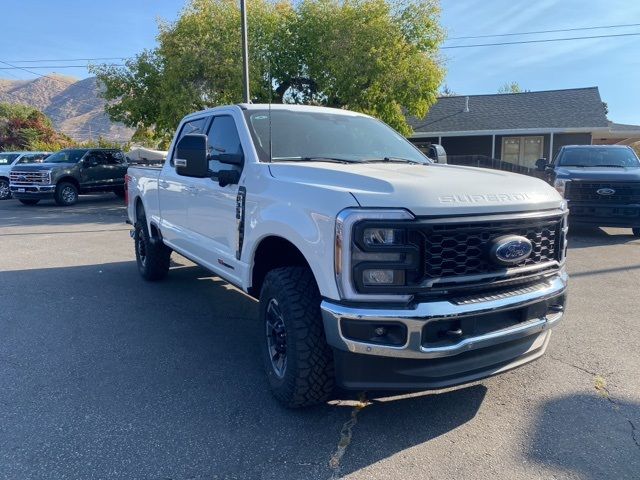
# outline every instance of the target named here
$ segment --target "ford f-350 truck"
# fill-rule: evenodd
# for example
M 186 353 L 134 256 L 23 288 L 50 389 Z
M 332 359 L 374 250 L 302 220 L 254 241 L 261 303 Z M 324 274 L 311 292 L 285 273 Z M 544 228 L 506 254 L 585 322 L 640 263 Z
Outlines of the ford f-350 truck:
M 563 317 L 567 284 L 565 265 L 568 209 L 556 190 L 539 179 L 493 170 L 435 164 L 398 133 L 380 121 L 360 113 L 312 106 L 239 104 L 193 113 L 181 121 L 162 169 L 130 167 L 126 178 L 128 213 L 139 271 L 146 280 L 159 280 L 167 275 L 173 250 L 260 300 L 258 328 L 267 375 L 274 396 L 286 406 L 299 407 L 326 401 L 336 386 L 359 390 L 410 390 L 437 389 L 470 382 L 523 365 L 542 356 L 549 342 L 551 330 Z

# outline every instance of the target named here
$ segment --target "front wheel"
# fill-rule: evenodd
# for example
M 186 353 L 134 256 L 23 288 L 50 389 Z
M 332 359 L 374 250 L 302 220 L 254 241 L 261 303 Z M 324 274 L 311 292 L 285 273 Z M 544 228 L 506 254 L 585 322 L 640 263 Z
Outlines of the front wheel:
M 8 199 L 11 197 L 11 193 L 9 185 L 9 181 L 5 179 L 0 179 L 0 200 L 3 200 Z
M 320 310 L 321 299 L 314 277 L 307 267 L 285 267 L 272 270 L 267 274 L 260 295 L 260 322 L 265 333 L 263 344 L 263 355 L 265 367 L 271 389 L 275 397 L 286 407 L 293 408 L 315 405 L 326 401 L 331 395 L 334 385 L 334 372 L 332 352 L 326 341 Z
M 60 206 L 70 206 L 74 204 L 78 201 L 78 191 L 77 187 L 73 184 L 69 182 L 60 182 L 56 187 L 54 197 L 56 203 Z
M 19 200 L 22 204 L 31 206 L 36 205 L 39 201 L 39 199 L 19 199 Z
M 139 272 L 144 279 L 150 281 L 155 281 L 164 279 L 167 275 L 169 270 L 171 250 L 158 239 L 152 239 L 148 231 L 145 218 L 141 216 L 135 224 L 135 233 L 134 235 L 136 260 Z
M 640 237 L 640 227 L 634 227 L 632 230 L 633 235 L 636 237 Z

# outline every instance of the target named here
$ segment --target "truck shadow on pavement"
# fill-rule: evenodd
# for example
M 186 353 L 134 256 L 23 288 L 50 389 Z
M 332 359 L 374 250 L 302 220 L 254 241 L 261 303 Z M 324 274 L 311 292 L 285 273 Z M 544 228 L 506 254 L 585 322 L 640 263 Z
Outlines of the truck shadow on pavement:
M 31 227 L 41 225 L 58 225 L 62 226 L 71 225 L 94 224 L 108 225 L 112 224 L 123 225 L 126 219 L 126 207 L 123 200 L 109 193 L 98 195 L 81 195 L 77 204 L 69 207 L 58 207 L 53 200 L 44 200 L 33 206 L 26 206 L 13 199 L 0 201 L 0 227 Z
M 135 262 L 0 272 L 0 405 L 0 463 L 7 478 L 232 478 L 325 479 L 357 470 L 454 429 L 473 419 L 485 398 L 486 388 L 480 385 L 436 395 L 424 395 L 374 403 L 359 412 L 359 420 L 345 455 L 330 467 L 353 409 L 340 402 L 294 412 L 280 407 L 271 396 L 262 369 L 256 303 L 202 269 L 184 264 L 179 256 L 166 281 L 148 284 L 138 277 Z
M 535 431 L 531 438 L 528 450 L 528 456 L 537 463 L 553 469 L 576 474 L 578 478 L 598 480 L 603 479 L 637 479 L 640 475 L 640 403 L 630 403 L 612 398 L 606 390 L 603 395 L 593 394 L 579 394 L 557 398 L 544 403 L 537 413 Z
M 570 225 L 569 229 L 568 244 L 570 249 L 575 249 L 598 246 L 611 245 L 619 245 L 636 242 L 640 245 L 640 239 L 634 236 L 630 228 L 622 229 L 605 229 L 596 227 L 581 225 Z

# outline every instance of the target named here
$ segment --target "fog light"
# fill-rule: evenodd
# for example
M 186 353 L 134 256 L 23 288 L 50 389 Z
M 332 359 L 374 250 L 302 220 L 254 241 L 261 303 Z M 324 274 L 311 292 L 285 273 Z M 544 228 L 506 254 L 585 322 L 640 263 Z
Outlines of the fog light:
M 401 346 L 405 344 L 407 340 L 407 330 L 405 325 L 395 322 L 386 322 L 382 323 L 378 322 L 360 320 L 342 319 L 340 323 L 342 335 L 346 338 L 360 342 L 384 345 Z
M 363 283 L 366 285 L 389 285 L 394 284 L 394 270 L 365 270 L 363 273 Z

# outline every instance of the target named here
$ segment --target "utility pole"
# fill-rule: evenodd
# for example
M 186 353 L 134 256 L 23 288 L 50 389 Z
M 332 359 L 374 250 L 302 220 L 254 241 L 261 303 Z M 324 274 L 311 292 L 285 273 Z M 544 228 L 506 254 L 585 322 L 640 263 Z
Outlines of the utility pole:
M 243 100 L 246 104 L 250 102 L 249 81 L 248 44 L 247 27 L 246 0 L 240 0 L 241 20 L 242 42 L 243 71 Z

